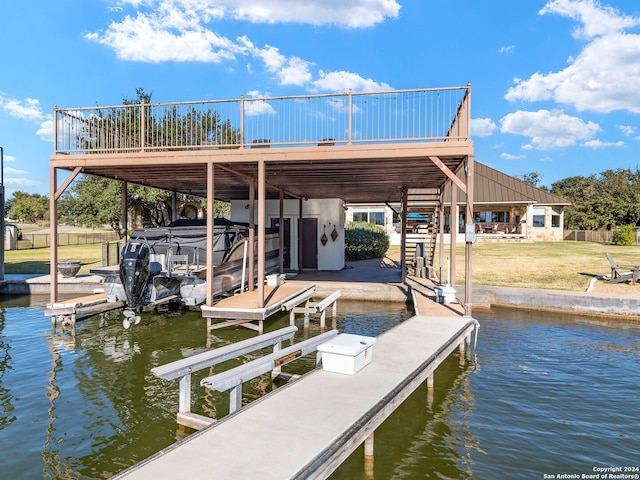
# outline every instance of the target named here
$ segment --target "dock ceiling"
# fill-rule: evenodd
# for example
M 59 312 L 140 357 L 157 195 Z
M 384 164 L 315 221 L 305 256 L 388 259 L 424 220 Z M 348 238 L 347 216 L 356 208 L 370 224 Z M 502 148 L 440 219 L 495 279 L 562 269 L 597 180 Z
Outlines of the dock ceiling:
M 134 154 L 84 155 L 54 155 L 51 160 L 53 167 L 68 170 L 80 168 L 82 173 L 203 197 L 207 194 L 207 163 L 214 162 L 215 199 L 226 201 L 248 199 L 250 182 L 258 179 L 258 162 L 265 161 L 267 198 L 279 198 L 280 191 L 284 191 L 284 198 L 338 198 L 350 203 L 400 202 L 403 188 L 441 188 L 448 180 L 446 173 L 428 157 L 436 157 L 452 172 L 458 171 L 473 148 L 471 142 L 445 142 L 384 145 L 280 148 L 262 148 L 238 150 L 223 150 L 138 153 Z

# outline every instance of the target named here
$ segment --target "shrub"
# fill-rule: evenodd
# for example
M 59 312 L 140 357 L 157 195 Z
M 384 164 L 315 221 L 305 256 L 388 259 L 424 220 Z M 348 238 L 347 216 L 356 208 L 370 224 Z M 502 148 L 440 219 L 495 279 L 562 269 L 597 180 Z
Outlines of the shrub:
M 364 222 L 353 222 L 346 225 L 345 230 L 345 259 L 349 261 L 370 259 L 383 257 L 389 247 L 389 239 L 387 235 L 380 226 Z
M 612 240 L 614 244 L 619 245 L 632 245 L 635 241 L 634 225 L 624 225 L 620 227 L 614 232 Z

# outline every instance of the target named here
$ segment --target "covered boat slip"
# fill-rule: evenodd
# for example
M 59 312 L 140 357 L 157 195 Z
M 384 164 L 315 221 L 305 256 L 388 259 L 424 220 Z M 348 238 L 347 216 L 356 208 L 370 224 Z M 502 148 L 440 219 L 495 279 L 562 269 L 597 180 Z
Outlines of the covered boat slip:
M 467 205 L 465 213 L 468 223 L 473 219 L 473 144 L 470 137 L 471 86 L 288 97 L 242 98 L 230 100 L 55 109 L 54 153 L 51 159 L 51 186 L 50 207 L 52 238 L 57 239 L 57 199 L 79 174 L 94 175 L 121 181 L 124 200 L 128 184 L 139 184 L 206 199 L 207 251 L 213 251 L 215 200 L 247 202 L 250 227 L 256 225 L 257 283 L 248 287 L 256 292 L 259 308 L 266 308 L 265 270 L 267 217 L 266 200 L 280 200 L 280 228 L 283 229 L 283 202 L 291 200 L 299 201 L 299 219 L 309 218 L 304 201 L 314 199 L 338 199 L 346 203 L 382 203 L 403 205 L 399 215 L 405 233 L 413 191 L 427 192 L 442 205 L 445 184 L 455 185 L 451 195 L 460 190 L 466 194 Z M 51 250 L 51 303 L 57 302 L 57 244 Z M 470 283 L 471 239 L 467 239 L 466 306 L 470 315 L 471 287 Z M 207 282 L 205 306 L 214 306 L 213 282 Z M 205 278 L 212 279 L 216 272 L 211 256 L 207 256 Z M 301 233 L 297 239 L 298 269 L 304 244 Z M 444 216 L 439 216 L 437 228 L 444 232 Z M 127 204 L 123 201 L 123 223 L 127 222 Z M 57 181 L 60 172 L 71 172 L 63 181 Z M 406 276 L 406 259 L 402 254 L 402 273 Z M 318 237 L 314 242 L 319 250 L 324 248 Z M 456 265 L 453 251 L 450 265 Z M 451 278 L 455 278 L 455 269 L 450 269 Z M 279 269 L 283 273 L 282 256 Z
M 409 394 L 426 381 L 431 386 L 435 368 L 455 350 L 469 344 L 477 322 L 469 317 L 437 317 L 415 316 L 377 338 L 370 363 L 353 375 L 316 370 L 258 400 L 229 416 L 114 477 L 136 480 L 148 480 L 164 478 L 217 479 L 255 478 L 266 479 L 326 478 L 360 445 L 365 441 L 365 451 L 373 455 L 373 432 Z

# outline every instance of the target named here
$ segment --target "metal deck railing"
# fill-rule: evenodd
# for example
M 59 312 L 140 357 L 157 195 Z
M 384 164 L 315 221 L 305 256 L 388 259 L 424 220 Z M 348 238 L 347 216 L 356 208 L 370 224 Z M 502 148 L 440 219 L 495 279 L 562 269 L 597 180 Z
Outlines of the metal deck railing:
M 470 138 L 470 85 L 461 87 L 358 93 L 329 94 L 298 96 L 229 99 L 228 100 L 86 107 L 54 110 L 55 126 L 55 154 L 117 153 L 281 146 L 342 145 L 362 143 L 434 142 L 441 141 L 466 140 Z

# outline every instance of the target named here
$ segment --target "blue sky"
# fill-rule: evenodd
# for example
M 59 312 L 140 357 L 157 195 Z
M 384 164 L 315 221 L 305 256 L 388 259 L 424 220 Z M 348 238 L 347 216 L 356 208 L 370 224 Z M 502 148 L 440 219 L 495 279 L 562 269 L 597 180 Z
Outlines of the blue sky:
M 312 93 L 460 86 L 472 83 L 472 129 L 476 160 L 515 176 L 538 171 L 544 186 L 569 176 L 596 174 L 607 169 L 638 168 L 640 155 L 640 4 L 637 0 L 525 0 L 405 0 L 35 0 L 0 2 L 0 144 L 4 149 L 4 182 L 8 199 L 16 190 L 49 194 L 49 159 L 52 153 L 52 108 L 121 104 L 124 98 L 134 98 L 137 86 L 151 93 L 153 102 L 237 98 L 241 95 L 294 95 Z

